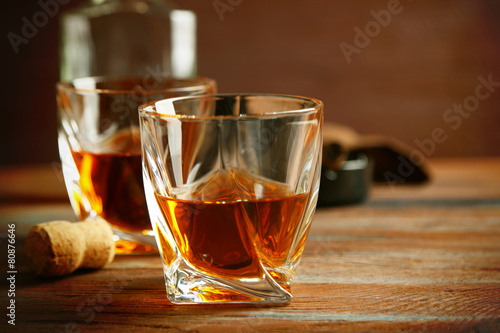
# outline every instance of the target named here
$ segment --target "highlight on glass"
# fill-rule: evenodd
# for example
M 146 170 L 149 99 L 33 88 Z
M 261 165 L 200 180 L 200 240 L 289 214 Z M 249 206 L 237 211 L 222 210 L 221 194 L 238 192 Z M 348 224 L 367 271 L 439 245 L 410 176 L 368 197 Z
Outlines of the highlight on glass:
M 231 303 L 286 304 L 292 300 L 291 286 L 293 277 L 302 254 L 317 202 L 321 164 L 323 108 L 322 102 L 312 98 L 288 95 L 242 94 L 222 94 L 165 99 L 139 106 L 145 193 L 151 221 L 162 258 L 168 299 L 177 304 L 222 302 Z

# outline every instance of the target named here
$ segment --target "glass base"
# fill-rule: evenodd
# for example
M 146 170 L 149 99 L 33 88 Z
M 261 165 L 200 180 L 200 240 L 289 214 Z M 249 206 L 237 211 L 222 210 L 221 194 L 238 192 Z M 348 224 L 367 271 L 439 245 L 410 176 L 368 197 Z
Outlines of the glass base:
M 174 304 L 205 304 L 209 303 L 240 304 L 287 305 L 293 300 L 289 288 L 284 288 L 276 283 L 271 277 L 266 274 L 262 279 L 219 279 L 215 277 L 199 273 L 189 268 L 177 268 L 174 272 L 169 269 L 165 272 L 165 277 L 168 300 Z
M 115 254 L 133 254 L 137 255 L 152 254 L 157 254 L 159 253 L 155 239 L 154 235 L 145 235 L 136 233 L 126 232 L 121 230 L 113 229 L 114 233 L 115 247 Z

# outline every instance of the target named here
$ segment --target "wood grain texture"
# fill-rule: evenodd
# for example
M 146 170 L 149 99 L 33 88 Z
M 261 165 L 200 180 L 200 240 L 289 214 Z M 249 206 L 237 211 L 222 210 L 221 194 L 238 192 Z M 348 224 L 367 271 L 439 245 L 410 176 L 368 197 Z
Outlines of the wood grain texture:
M 278 307 L 208 306 L 173 306 L 167 301 L 159 256 L 119 256 L 106 268 L 95 271 L 82 271 L 64 278 L 45 280 L 35 278 L 24 257 L 22 245 L 23 234 L 30 224 L 71 213 L 66 203 L 0 205 L 0 219 L 4 230 L 6 223 L 16 222 L 19 240 L 16 304 L 17 327 L 7 326 L 5 318 L 0 325 L 9 331 L 36 332 L 103 332 L 126 331 L 149 332 L 285 332 L 289 331 L 350 332 L 499 332 L 500 325 L 500 159 L 432 160 L 433 181 L 426 186 L 389 188 L 384 185 L 377 185 L 366 203 L 359 205 L 319 209 L 316 214 L 306 248 L 292 287 L 294 299 L 290 305 Z

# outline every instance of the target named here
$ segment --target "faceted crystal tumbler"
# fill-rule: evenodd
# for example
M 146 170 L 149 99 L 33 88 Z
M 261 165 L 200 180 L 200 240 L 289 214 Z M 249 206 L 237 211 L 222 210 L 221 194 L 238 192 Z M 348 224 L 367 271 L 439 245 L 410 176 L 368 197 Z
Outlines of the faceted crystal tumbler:
M 315 99 L 289 95 L 233 94 L 222 94 L 165 99 L 139 106 L 144 184 L 147 204 L 153 229 L 162 258 L 168 299 L 175 304 L 210 303 L 255 303 L 286 304 L 292 300 L 291 287 L 292 279 L 302 254 L 317 202 L 321 164 L 323 103 Z

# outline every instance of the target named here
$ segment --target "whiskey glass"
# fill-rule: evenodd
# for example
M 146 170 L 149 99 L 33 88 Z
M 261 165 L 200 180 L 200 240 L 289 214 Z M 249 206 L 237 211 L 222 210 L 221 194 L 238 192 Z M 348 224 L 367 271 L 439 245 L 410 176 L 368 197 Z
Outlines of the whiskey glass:
M 145 193 L 151 221 L 162 258 L 168 299 L 175 304 L 210 303 L 229 303 L 286 304 L 292 300 L 291 287 L 293 277 L 302 254 L 317 202 L 321 167 L 323 106 L 321 101 L 311 98 L 289 95 L 243 94 L 219 94 L 213 95 L 172 98 L 145 104 L 139 107 Z
M 79 220 L 102 219 L 110 223 L 115 231 L 115 253 L 158 253 L 147 210 L 143 184 L 139 125 L 138 106 L 149 101 L 172 97 L 211 93 L 215 93 L 216 85 L 214 80 L 203 77 L 180 79 L 155 74 L 154 76 L 134 77 L 86 77 L 58 83 L 57 87 L 58 114 L 59 118 L 58 143 L 64 179 L 71 204 Z

